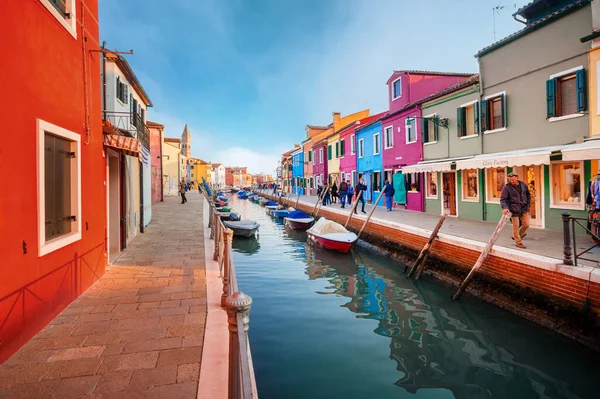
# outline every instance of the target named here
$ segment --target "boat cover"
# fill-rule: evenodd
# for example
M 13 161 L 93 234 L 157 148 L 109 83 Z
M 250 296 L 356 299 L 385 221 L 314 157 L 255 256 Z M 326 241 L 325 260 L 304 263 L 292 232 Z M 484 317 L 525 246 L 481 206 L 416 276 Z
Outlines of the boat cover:
M 248 230 L 252 230 L 258 228 L 260 225 L 254 221 L 248 220 L 241 220 L 239 221 L 224 221 L 223 223 L 226 227 L 240 229 Z
M 267 206 L 275 206 L 278 204 L 273 201 L 269 201 L 267 204 Z
M 288 216 L 288 219 L 304 219 L 309 218 L 311 217 L 307 214 L 301 211 L 291 211 Z
M 340 224 L 322 217 L 307 231 L 322 236 L 337 233 L 351 233 Z

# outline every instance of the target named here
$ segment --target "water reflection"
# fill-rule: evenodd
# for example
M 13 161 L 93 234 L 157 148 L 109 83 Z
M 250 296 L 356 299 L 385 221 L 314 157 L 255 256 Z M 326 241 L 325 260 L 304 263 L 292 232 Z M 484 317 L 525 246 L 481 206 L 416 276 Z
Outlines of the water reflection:
M 260 248 L 259 240 L 254 236 L 249 237 L 234 237 L 232 244 L 232 249 L 239 253 L 248 254 L 254 254 L 258 252 Z

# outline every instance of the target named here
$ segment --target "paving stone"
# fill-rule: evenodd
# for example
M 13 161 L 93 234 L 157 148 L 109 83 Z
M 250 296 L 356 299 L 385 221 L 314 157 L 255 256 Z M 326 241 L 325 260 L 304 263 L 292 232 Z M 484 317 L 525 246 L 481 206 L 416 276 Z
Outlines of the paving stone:
M 185 325 L 170 327 L 167 328 L 166 337 L 183 337 L 202 334 L 205 328 L 204 324 L 192 324 L 190 325 Z
M 125 312 L 134 311 L 137 309 L 138 305 L 138 303 L 127 303 L 123 304 L 119 304 L 114 307 L 113 312 Z
M 35 338 L 48 338 L 63 337 L 70 336 L 77 328 L 77 326 L 69 324 L 64 325 L 49 325 L 37 334 Z
M 200 363 L 196 363 L 192 364 L 187 364 L 179 365 L 177 369 L 177 382 L 179 383 L 189 381 L 198 381 L 200 372 Z
M 111 372 L 123 370 L 144 369 L 151 369 L 156 367 L 159 354 L 158 350 L 153 352 L 145 352 L 133 353 L 110 356 L 106 357 L 98 372 L 101 374 L 105 374 Z
M 189 307 L 187 306 L 184 306 L 175 308 L 155 309 L 150 309 L 149 316 L 152 317 L 163 316 L 172 315 L 185 314 L 189 313 Z
M 63 324 L 71 324 L 79 317 L 76 315 L 66 316 L 62 316 L 60 315 L 56 317 L 48 324 L 54 325 Z
M 183 325 L 185 319 L 185 315 L 181 314 L 179 315 L 174 315 L 164 316 L 160 317 L 159 326 L 160 327 L 168 328 L 170 327 L 179 326 Z
M 14 399 L 50 398 L 59 382 L 58 380 L 46 380 L 44 381 L 37 381 L 14 385 L 9 388 L 5 389 L 0 388 L 0 398 Z
M 158 327 L 159 317 L 154 318 L 138 319 L 133 319 L 113 320 L 110 326 L 109 331 L 116 331 L 143 330 L 150 329 Z M 159 310 L 157 309 L 150 309 L 153 310 Z
M 130 387 L 131 378 L 133 374 L 133 370 L 123 370 L 102 375 L 94 390 L 94 394 L 98 394 L 104 397 L 119 397 L 117 396 L 109 395 L 118 392 L 123 391 Z
M 46 364 L 51 365 L 48 372 L 44 377 L 44 379 L 54 379 L 74 377 L 90 375 L 94 375 L 105 358 L 95 357 L 97 358 L 90 358 L 78 359 L 48 363 Z
M 196 363 L 200 361 L 202 349 L 199 345 L 195 347 L 191 347 L 178 349 L 166 350 L 161 351 L 158 361 L 158 365 L 175 365 Z
M 180 307 L 182 303 L 182 301 L 180 300 L 169 300 L 167 301 L 161 301 L 160 304 L 159 308 L 163 309 L 166 308 L 173 308 Z
M 188 292 L 179 292 L 181 293 L 176 293 L 170 294 L 170 298 L 171 300 L 182 299 L 191 299 L 193 296 L 193 294 Z
M 177 366 L 171 365 L 163 366 L 159 365 L 157 368 L 149 370 L 135 370 L 133 373 L 130 384 L 133 387 L 137 390 L 163 385 L 176 383 L 177 379 Z
M 141 330 L 137 330 L 122 332 L 119 334 L 121 343 L 128 343 L 142 341 L 146 340 L 157 339 L 166 337 L 166 328 L 162 327 L 155 328 Z
M 94 307 L 94 308 L 91 312 L 92 314 L 97 313 L 108 313 L 112 312 L 112 311 L 116 305 L 101 305 Z
M 75 306 L 70 306 L 62 311 L 59 316 L 66 316 L 84 314 L 90 313 L 93 309 L 95 307 L 91 306 L 84 306 L 80 307 L 76 306 L 78 304 L 76 303 L 75 302 Z
M 82 315 L 78 316 L 75 322 L 75 324 L 79 324 L 91 322 L 102 321 L 110 320 L 112 315 L 110 314 L 112 313 L 96 313 L 94 314 L 90 314 Z
M 152 302 L 168 300 L 170 299 L 170 294 L 168 293 L 158 293 L 160 294 L 155 294 L 141 295 L 139 299 L 139 302 Z
M 202 305 L 200 306 L 190 306 L 190 313 L 206 313 L 207 311 L 207 307 L 206 305 Z
M 120 342 L 121 336 L 118 332 L 106 332 L 108 333 L 97 334 L 88 336 L 83 338 L 87 338 L 83 346 L 107 345 Z
M 74 348 L 70 348 L 58 350 L 53 353 L 47 360 L 47 362 L 52 362 L 85 358 L 89 358 L 98 357 L 105 351 L 106 347 L 104 346 L 87 346 L 89 347 Z
M 158 387 L 152 388 L 145 393 L 144 398 L 153 399 L 187 399 L 196 397 L 197 389 L 197 382 L 185 382 L 183 383 L 165 385 Z
M 157 302 L 143 302 L 139 303 L 138 310 L 142 310 L 149 309 L 159 308 L 161 302 L 155 301 Z
M 125 345 L 125 343 L 116 343 L 118 344 L 114 344 L 106 346 L 106 349 L 102 352 L 102 356 L 107 356 L 119 354 L 123 353 L 123 349 Z
M 110 319 L 105 321 L 101 321 L 85 323 L 78 326 L 76 330 L 71 334 L 72 336 L 87 335 L 96 335 L 104 333 L 108 331 L 111 325 Z
M 83 377 L 70 378 L 59 380 L 55 390 L 51 397 L 63 399 L 72 398 L 80 398 L 92 394 L 101 377 L 102 376 L 87 376 Z
M 204 332 L 196 334 L 194 334 L 185 336 L 183 340 L 182 347 L 189 347 L 202 346 L 204 342 Z
M 126 344 L 124 348 L 124 353 L 143 352 L 176 348 L 180 348 L 182 344 L 182 340 L 181 337 L 172 337 L 168 338 L 163 338 L 159 339 L 142 341 L 138 341 Z
M 75 347 L 79 347 L 83 345 L 87 338 L 86 336 L 66 336 L 68 337 L 48 338 L 38 339 L 34 339 L 27 343 L 20 351 L 39 351 L 55 349 L 59 349 Z
M 120 312 L 116 312 L 112 313 L 112 319 L 114 320 L 127 319 L 134 319 L 147 318 L 149 313 L 149 309 L 144 309 L 140 310 L 137 310 Z
M 201 324 L 205 324 L 206 319 L 206 315 L 202 313 L 195 313 L 193 314 L 186 314 L 185 316 L 184 325 Z
M 0 369 L 0 387 L 9 387 L 16 384 L 29 383 L 41 380 L 47 373 L 50 368 L 49 363 L 36 363 L 24 365 L 10 366 L 5 363 Z

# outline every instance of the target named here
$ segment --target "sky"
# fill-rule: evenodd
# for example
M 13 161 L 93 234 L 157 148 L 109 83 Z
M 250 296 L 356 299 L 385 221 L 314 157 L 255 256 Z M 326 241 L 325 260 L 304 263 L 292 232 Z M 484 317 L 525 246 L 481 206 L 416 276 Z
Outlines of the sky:
M 154 104 L 148 111 L 147 119 L 165 125 L 165 137 L 180 137 L 186 122 L 192 135 L 192 156 L 228 166 L 247 166 L 250 173 L 274 173 L 281 154 L 306 138 L 305 125 L 327 125 L 332 122 L 332 112 L 341 112 L 342 116 L 368 108 L 374 114 L 386 110 L 388 103 L 386 82 L 394 70 L 406 69 L 477 73 L 476 51 L 494 42 L 494 17 L 496 41 L 524 27 L 513 19 L 512 14 L 529 1 L 474 0 L 125 0 L 100 0 L 100 35 L 109 49 L 123 51 L 134 50 L 134 54 L 125 56 Z

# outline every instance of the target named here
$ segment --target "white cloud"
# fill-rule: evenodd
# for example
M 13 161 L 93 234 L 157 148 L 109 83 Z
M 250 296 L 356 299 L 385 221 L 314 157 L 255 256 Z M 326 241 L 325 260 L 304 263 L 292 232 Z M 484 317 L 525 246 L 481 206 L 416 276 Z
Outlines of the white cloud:
M 219 150 L 214 153 L 214 158 L 204 159 L 208 161 L 222 163 L 228 166 L 244 166 L 248 167 L 248 172 L 253 174 L 260 173 L 265 173 L 274 175 L 280 155 L 283 152 L 275 149 L 270 149 L 267 154 L 260 153 L 246 148 L 238 147 L 233 147 Z

